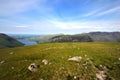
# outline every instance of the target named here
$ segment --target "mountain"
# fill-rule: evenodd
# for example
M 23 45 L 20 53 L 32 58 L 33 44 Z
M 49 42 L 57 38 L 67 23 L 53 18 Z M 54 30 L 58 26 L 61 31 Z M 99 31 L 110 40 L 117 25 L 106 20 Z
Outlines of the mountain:
M 88 35 L 84 34 L 79 34 L 81 35 L 77 34 L 79 35 L 63 35 L 55 36 L 50 39 L 51 42 L 93 42 L 92 38 Z
M 120 32 L 89 32 L 91 33 L 86 33 L 71 35 L 60 34 L 46 35 L 21 35 L 11 36 L 14 37 L 16 39 L 22 39 L 28 40 L 32 41 L 30 40 L 37 42 L 39 44 L 45 43 L 56 42 L 120 42 Z
M 87 34 L 94 40 L 92 41 L 99 42 L 120 42 L 120 32 L 91 32 Z
M 51 42 L 120 42 L 120 32 L 91 32 L 89 33 L 78 34 L 72 35 L 63 35 L 55 36 L 50 39 Z
M 14 47 L 23 46 L 24 44 L 9 36 L 5 34 L 1 33 L 0 34 L 0 48 L 9 48 Z

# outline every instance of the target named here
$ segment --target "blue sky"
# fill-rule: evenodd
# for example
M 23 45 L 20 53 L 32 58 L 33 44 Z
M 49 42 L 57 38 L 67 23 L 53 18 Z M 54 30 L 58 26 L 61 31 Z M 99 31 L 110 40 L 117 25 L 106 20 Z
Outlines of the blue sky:
M 22 34 L 55 34 L 59 33 L 72 34 L 83 33 L 97 31 L 108 31 L 106 32 L 120 31 L 120 0 L 0 0 L 0 33 Z

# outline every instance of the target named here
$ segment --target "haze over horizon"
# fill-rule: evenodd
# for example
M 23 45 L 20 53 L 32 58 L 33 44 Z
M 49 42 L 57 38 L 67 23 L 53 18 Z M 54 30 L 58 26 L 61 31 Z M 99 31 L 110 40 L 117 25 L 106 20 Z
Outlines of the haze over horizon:
M 56 34 L 60 33 L 71 34 L 84 33 L 98 31 L 107 32 L 120 31 L 120 0 L 0 0 L 0 33 L 19 34 Z

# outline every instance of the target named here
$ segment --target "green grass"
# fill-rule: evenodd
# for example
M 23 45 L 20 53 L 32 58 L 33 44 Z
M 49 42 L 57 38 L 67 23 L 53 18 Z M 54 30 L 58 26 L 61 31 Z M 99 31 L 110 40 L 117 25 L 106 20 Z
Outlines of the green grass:
M 4 63 L 0 64 L 0 80 L 38 80 L 42 79 L 47 80 L 73 80 L 74 76 L 76 76 L 80 79 L 87 80 L 96 80 L 96 73 L 100 68 L 99 64 L 100 65 L 106 66 L 108 70 L 107 74 L 111 79 L 115 80 L 119 80 L 120 78 L 120 61 L 117 59 L 120 58 L 120 43 L 113 43 L 93 42 L 87 43 L 55 43 L 43 44 L 32 46 L 20 47 L 14 48 L 0 49 L 0 63 L 1 61 L 5 61 Z M 35 63 L 39 65 L 41 65 L 40 66 L 36 72 L 31 72 L 27 69 L 28 67 L 31 63 Z M 81 62 L 68 61 L 69 56 L 70 57 L 74 57 L 75 56 L 81 56 L 82 58 Z M 91 58 L 89 59 L 94 63 L 88 63 L 87 68 L 87 69 L 82 65 L 86 62 L 87 58 Z M 44 65 L 42 62 L 43 58 L 44 59 L 48 60 L 50 64 Z M 10 52 L 13 52 L 13 54 L 10 54 Z M 87 57 L 84 56 L 87 55 Z M 92 67 L 95 66 L 95 68 Z M 14 69 L 11 68 L 14 67 Z

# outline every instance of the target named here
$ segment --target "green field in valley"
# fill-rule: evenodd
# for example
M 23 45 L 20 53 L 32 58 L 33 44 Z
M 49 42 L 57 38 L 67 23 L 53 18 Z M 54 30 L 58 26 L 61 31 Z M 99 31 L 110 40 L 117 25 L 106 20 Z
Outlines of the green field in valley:
M 111 43 L 107 42 L 106 43 L 102 42 L 86 42 L 80 43 L 74 42 L 76 43 L 54 43 L 42 44 L 31 46 L 20 47 L 14 48 L 0 49 L 0 80 L 120 80 L 120 43 L 115 42 Z M 28 70 L 28 66 L 33 63 L 40 66 L 35 70 L 37 71 L 32 72 Z M 81 57 L 80 61 L 77 61 L 67 60 L 73 57 Z M 46 60 L 47 62 L 48 63 L 44 64 L 43 60 Z

